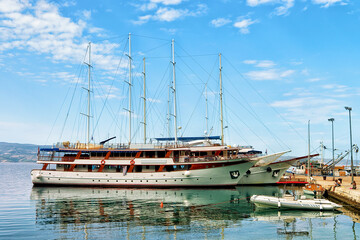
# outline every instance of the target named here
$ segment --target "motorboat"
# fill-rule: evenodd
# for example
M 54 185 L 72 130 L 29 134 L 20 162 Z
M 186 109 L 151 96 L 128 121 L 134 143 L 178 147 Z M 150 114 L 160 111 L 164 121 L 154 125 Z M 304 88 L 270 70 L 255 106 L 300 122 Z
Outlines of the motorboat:
M 250 198 L 250 202 L 254 203 L 256 207 L 261 208 L 273 208 L 284 209 L 305 210 L 309 210 L 330 211 L 335 210 L 342 207 L 341 205 L 337 204 L 325 199 L 305 199 L 302 196 L 301 199 L 295 199 L 294 196 L 277 197 L 261 195 L 254 195 Z
M 303 193 L 308 195 L 312 195 L 313 196 L 318 194 L 322 194 L 326 191 L 325 190 L 320 184 L 313 183 L 310 183 L 306 184 L 303 188 Z

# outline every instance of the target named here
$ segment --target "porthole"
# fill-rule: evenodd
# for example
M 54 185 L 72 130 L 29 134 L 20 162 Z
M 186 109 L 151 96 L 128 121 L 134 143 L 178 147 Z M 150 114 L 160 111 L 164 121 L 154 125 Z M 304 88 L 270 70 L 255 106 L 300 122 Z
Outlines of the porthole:
M 60 181 L 60 177 L 58 180 Z
M 158 182 L 158 180 L 155 181 Z
M 130 181 L 133 182 L 133 180 Z
M 183 181 L 183 179 L 180 180 Z
M 100 180 L 97 181 L 100 182 Z
M 109 182 L 109 180 L 106 181 Z
M 118 180 L 115 181 L 118 182 Z
M 127 180 L 124 181 L 127 182 Z
M 167 180 L 164 181 L 167 182 Z
M 94 182 L 96 180 L 93 179 L 92 181 Z

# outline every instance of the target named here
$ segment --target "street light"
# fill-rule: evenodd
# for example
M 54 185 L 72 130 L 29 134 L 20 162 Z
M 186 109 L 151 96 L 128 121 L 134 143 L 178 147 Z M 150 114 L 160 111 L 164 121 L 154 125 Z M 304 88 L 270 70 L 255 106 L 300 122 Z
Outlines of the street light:
M 350 143 L 351 159 L 351 172 L 352 180 L 351 182 L 354 189 L 354 176 L 353 159 L 352 142 L 352 137 L 351 120 L 351 112 L 352 108 L 346 106 L 345 109 L 349 111 L 349 118 L 350 134 Z
M 330 121 L 332 124 L 332 151 L 333 167 L 333 180 L 335 180 L 335 165 L 334 152 L 335 148 L 334 150 L 334 120 L 336 119 L 332 118 L 329 118 L 328 121 Z

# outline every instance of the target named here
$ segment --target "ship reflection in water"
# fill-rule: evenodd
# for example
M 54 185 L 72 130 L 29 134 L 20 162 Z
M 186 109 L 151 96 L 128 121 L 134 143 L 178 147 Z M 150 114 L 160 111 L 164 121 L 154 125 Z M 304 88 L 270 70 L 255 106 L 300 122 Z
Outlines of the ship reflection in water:
M 256 238 L 277 238 L 285 235 L 308 236 L 312 234 L 311 218 L 319 221 L 323 219 L 336 219 L 337 213 L 331 212 L 322 213 L 318 212 L 283 211 L 271 210 L 255 211 L 253 206 L 249 201 L 250 196 L 254 194 L 262 194 L 274 196 L 280 195 L 284 190 L 279 187 L 243 187 L 235 189 L 142 189 L 96 188 L 46 187 L 33 187 L 31 194 L 31 200 L 36 206 L 36 225 L 41 229 L 46 229 L 50 227 L 60 233 L 65 232 L 75 239 L 104 238 L 156 239 L 165 237 L 176 238 L 237 238 L 241 236 L 252 236 Z M 334 229 L 333 220 L 329 221 L 325 220 L 325 224 L 321 226 L 320 232 L 325 232 Z

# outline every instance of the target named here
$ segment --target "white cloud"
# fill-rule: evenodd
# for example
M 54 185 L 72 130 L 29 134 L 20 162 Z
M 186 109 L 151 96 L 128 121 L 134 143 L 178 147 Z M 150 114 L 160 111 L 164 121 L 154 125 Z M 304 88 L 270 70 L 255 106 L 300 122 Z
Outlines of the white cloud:
M 82 11 L 82 15 L 83 15 L 85 19 L 90 19 L 91 17 L 91 11 L 89 10 L 84 10 Z
M 290 76 L 291 75 L 295 72 L 294 70 L 290 70 L 282 71 L 274 69 L 268 69 L 270 70 L 255 71 L 251 71 L 245 74 L 247 76 L 253 80 L 259 80 L 257 81 L 268 80 L 282 80 L 282 79 Z
M 171 28 L 167 29 L 169 28 L 160 28 L 160 30 L 165 32 L 171 35 L 174 35 L 177 31 L 177 29 Z
M 244 60 L 243 63 L 246 64 L 252 65 L 257 63 L 257 61 L 255 60 Z
M 263 60 L 259 61 L 255 60 L 244 60 L 243 62 L 244 64 L 255 65 L 256 67 L 265 68 L 270 68 L 275 66 L 276 65 L 273 61 L 267 60 Z
M 294 6 L 294 4 L 295 0 L 247 0 L 247 5 L 252 7 L 256 7 L 260 5 L 267 4 L 271 4 L 282 5 L 276 8 L 275 9 L 275 10 L 273 14 L 280 16 L 281 15 L 286 15 L 288 14 L 288 10 Z
M 197 9 L 193 10 L 183 9 L 179 9 L 164 7 L 159 7 L 154 14 L 150 14 L 143 16 L 138 17 L 138 20 L 132 22 L 139 25 L 147 22 L 150 20 L 155 20 L 160 21 L 171 22 L 183 17 L 191 16 L 195 17 L 204 14 L 207 10 L 207 6 L 204 4 L 197 4 Z
M 159 8 L 156 12 L 155 16 L 153 16 L 153 19 L 161 21 L 165 21 L 170 22 L 175 20 L 179 18 L 188 14 L 188 10 L 186 9 L 183 10 L 181 9 L 165 8 Z
M 177 5 L 181 3 L 183 1 L 181 0 L 151 0 L 152 3 L 160 3 L 164 5 Z
M 278 2 L 278 0 L 247 0 L 247 5 L 253 7 L 263 4 Z
M 259 61 L 257 65 L 255 66 L 257 67 L 266 68 L 270 68 L 275 66 L 276 65 L 273 61 L 267 60 L 262 60 L 264 61 Z
M 152 10 L 157 8 L 157 4 L 152 2 L 144 4 L 143 4 L 139 6 L 139 8 L 141 11 L 145 11 Z
M 339 101 L 335 99 L 330 98 L 318 97 L 302 97 L 290 99 L 289 100 L 277 101 L 270 105 L 274 107 L 286 109 L 287 113 L 283 115 L 288 119 L 290 119 L 296 122 L 303 123 L 307 122 L 309 119 L 313 123 L 321 123 L 335 112 L 342 107 L 343 104 Z
M 317 82 L 323 80 L 320 78 L 311 78 L 305 81 L 309 82 Z
M 1 0 L 0 3 L 0 12 L 3 13 L 8 13 L 21 11 L 30 6 L 29 2 L 26 0 Z
M 51 59 L 55 61 L 67 61 L 71 63 L 77 63 L 83 58 L 88 42 L 85 38 L 83 32 L 87 31 L 91 33 L 103 31 L 102 29 L 94 27 L 89 28 L 86 23 L 82 20 L 75 22 L 69 18 L 62 16 L 59 10 L 58 5 L 41 0 L 32 5 L 26 1 L 10 1 L 11 5 L 7 0 L 0 0 L 0 53 L 12 49 L 19 49 L 28 50 L 40 54 L 48 54 Z M 97 68 L 113 71 L 116 67 L 116 61 L 113 60 L 119 58 L 109 52 L 119 45 L 106 42 L 93 44 L 93 56 L 98 59 Z M 91 17 L 91 11 L 83 11 L 84 17 Z
M 139 20 L 133 21 L 134 24 L 139 25 L 143 24 L 149 21 L 152 17 L 152 15 L 143 15 L 145 16 L 141 16 L 137 19 Z
M 275 14 L 279 16 L 282 15 L 286 15 L 288 14 L 288 10 L 294 6 L 294 0 L 283 0 L 283 5 L 276 8 L 275 10 Z
M 342 0 L 312 0 L 313 3 L 316 4 L 322 5 L 322 7 L 327 8 L 332 5 L 336 3 L 341 3 L 339 4 L 344 5 L 348 4 L 346 3 Z
M 230 21 L 232 20 L 225 18 L 216 18 L 218 19 L 213 19 L 211 22 L 212 25 L 216 27 L 220 27 L 225 25 L 232 22 Z
M 256 23 L 258 23 L 258 20 L 244 19 L 239 21 L 238 21 L 234 23 L 234 27 L 239 28 L 241 33 L 244 34 L 248 34 L 249 32 L 249 31 L 248 27 L 253 24 Z

